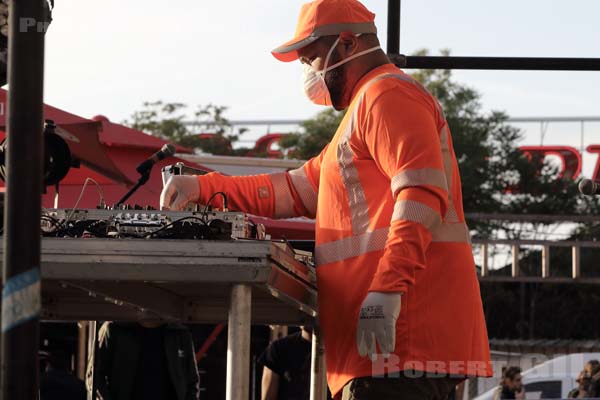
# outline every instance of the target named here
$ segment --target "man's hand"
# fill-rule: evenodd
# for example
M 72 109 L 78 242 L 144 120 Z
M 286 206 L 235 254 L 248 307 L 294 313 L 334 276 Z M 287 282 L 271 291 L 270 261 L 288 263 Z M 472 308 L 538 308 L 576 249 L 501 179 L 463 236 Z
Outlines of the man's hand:
M 396 323 L 401 307 L 401 293 L 369 292 L 362 304 L 358 319 L 357 336 L 357 343 L 359 354 L 363 357 L 368 354 L 372 361 L 375 361 L 377 352 L 376 341 L 379 345 L 380 352 L 386 354 L 392 353 L 395 348 Z
M 526 398 L 526 393 L 524 387 L 522 386 L 519 390 L 515 391 L 515 399 L 520 400 L 525 400 Z
M 163 188 L 160 198 L 160 210 L 167 210 L 180 211 L 184 209 L 188 203 L 198 201 L 200 197 L 200 186 L 197 176 L 176 175 L 171 177 Z

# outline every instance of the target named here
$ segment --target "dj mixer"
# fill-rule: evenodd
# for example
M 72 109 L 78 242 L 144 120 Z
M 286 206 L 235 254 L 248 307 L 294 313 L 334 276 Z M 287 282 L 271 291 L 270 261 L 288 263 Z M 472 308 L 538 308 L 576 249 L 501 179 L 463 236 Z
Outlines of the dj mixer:
M 134 207 L 124 206 L 117 209 L 43 209 L 41 226 L 44 237 L 87 237 L 110 238 L 133 238 L 156 239 L 160 238 L 181 239 L 221 240 L 240 239 L 265 239 L 264 228 L 249 221 L 246 214 L 239 212 L 205 211 L 185 211 L 181 212 L 156 210 L 149 207 Z

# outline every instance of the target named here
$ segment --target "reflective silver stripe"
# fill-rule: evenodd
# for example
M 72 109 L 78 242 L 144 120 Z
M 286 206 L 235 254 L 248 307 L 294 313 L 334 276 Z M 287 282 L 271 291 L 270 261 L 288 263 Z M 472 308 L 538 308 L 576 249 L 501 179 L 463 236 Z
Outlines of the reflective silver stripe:
M 441 170 L 430 168 L 424 168 L 422 169 L 407 170 L 397 173 L 391 180 L 391 189 L 393 194 L 393 198 L 395 199 L 399 191 L 404 188 L 425 185 L 436 186 L 448 192 L 448 187 L 445 173 Z
M 308 212 L 310 217 L 314 218 L 316 214 L 317 208 L 318 194 L 313 188 L 307 176 L 303 166 L 299 168 L 288 172 L 291 178 L 293 184 L 304 206 Z
M 456 223 L 460 222 L 457 212 L 452 199 L 449 195 L 449 199 L 447 211 L 445 216 L 444 217 L 444 222 L 447 223 Z
M 365 22 L 361 23 L 342 23 L 334 24 L 322 25 L 316 28 L 310 36 L 323 36 L 334 35 L 338 34 L 342 32 L 351 32 L 356 34 L 363 33 L 377 33 L 376 25 L 372 22 Z
M 452 156 L 450 152 L 449 143 L 449 132 L 447 122 L 440 132 L 440 140 L 442 152 L 442 158 L 447 182 L 452 184 L 452 173 L 454 164 Z M 448 193 L 448 206 L 446 214 L 444 217 L 444 222 L 451 224 L 457 223 L 460 221 L 454 203 L 451 190 Z
M 370 252 L 384 250 L 388 238 L 389 228 L 385 227 L 369 232 L 320 245 L 315 248 L 315 253 L 316 261 L 318 266 L 341 261 L 354 257 L 360 256 Z M 442 242 L 465 243 L 470 244 L 470 235 L 466 224 L 462 223 L 454 224 L 441 224 L 436 227 L 435 231 L 432 235 L 432 242 Z
M 449 184 L 449 187 L 451 187 L 452 183 L 453 159 L 450 152 L 449 143 L 449 133 L 448 126 L 446 123 L 440 131 L 440 141 L 442 153 L 442 159 L 446 176 L 447 183 Z
M 349 204 L 352 227 L 353 234 L 357 235 L 366 232 L 369 227 L 370 221 L 368 211 L 368 207 L 365 193 L 356 168 L 353 161 L 353 153 L 349 144 L 349 140 L 353 132 L 356 118 L 356 107 L 345 127 L 345 131 L 341 135 L 337 148 L 337 160 L 342 181 L 346 190 Z
M 292 44 L 286 46 L 282 46 L 275 48 L 272 52 L 274 53 L 283 54 L 291 52 L 297 50 L 306 46 L 319 39 L 319 36 L 313 36 L 311 35 Z
M 446 242 L 467 243 L 471 243 L 469 229 L 465 223 L 459 222 L 461 223 L 444 223 L 440 225 L 433 231 L 432 236 L 432 242 Z
M 282 172 L 280 173 L 268 174 L 273 186 L 275 210 L 274 214 L 275 218 L 287 218 L 295 216 L 294 209 L 294 200 L 287 181 L 286 174 Z
M 334 35 L 340 34 L 342 32 L 351 32 L 356 34 L 365 33 L 377 33 L 376 25 L 372 22 L 367 22 L 365 23 L 346 23 L 322 25 L 316 28 L 309 36 L 287 46 L 280 46 L 273 50 L 274 53 L 287 53 L 304 47 L 323 36 Z
M 364 233 L 339 240 L 319 245 L 315 249 L 315 254 L 317 265 L 322 265 L 341 261 L 350 258 L 362 255 L 369 252 L 383 250 L 385 246 L 388 236 L 389 228 L 383 228 L 373 231 Z
M 392 221 L 402 220 L 406 220 L 422 224 L 426 228 L 431 231 L 435 229 L 441 222 L 441 217 L 435 210 L 420 202 L 411 200 L 398 200 L 395 205 L 392 217 Z

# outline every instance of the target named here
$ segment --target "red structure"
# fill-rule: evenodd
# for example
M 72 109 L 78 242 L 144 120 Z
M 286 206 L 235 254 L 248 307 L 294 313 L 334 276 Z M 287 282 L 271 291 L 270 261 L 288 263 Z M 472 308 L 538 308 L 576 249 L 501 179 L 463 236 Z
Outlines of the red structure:
M 592 179 L 596 181 L 600 181 L 600 145 L 589 145 L 586 149 L 586 151 L 593 154 L 597 154 L 599 155 L 597 159 L 593 174 Z
M 124 126 L 110 122 L 106 117 L 98 116 L 90 120 L 69 113 L 48 105 L 44 105 L 44 118 L 53 120 L 57 126 L 57 133 L 66 140 L 72 153 L 81 163 L 81 168 L 72 168 L 59 187 L 59 207 L 73 207 L 82 190 L 82 186 L 86 178 L 92 178 L 101 186 L 105 201 L 108 205 L 116 203 L 139 178 L 135 169 L 137 165 L 149 157 L 167 142 L 163 140 Z M 154 167 L 149 182 L 137 191 L 130 199 L 129 203 L 157 207 L 162 186 L 161 167 L 183 160 L 174 157 L 162 161 Z M 88 185 L 77 207 L 84 208 L 95 208 L 99 203 L 99 196 L 94 185 Z M 43 207 L 53 207 L 55 190 L 49 187 L 43 199 Z M 6 90 L 0 90 L 0 104 L 6 104 Z M 192 150 L 177 145 L 177 153 L 192 153 Z M 5 127 L 5 114 L 0 116 L 0 129 Z M 187 162 L 193 166 L 206 169 L 202 166 Z M 5 137 L 4 132 L 0 132 L 1 140 Z M 26 149 L 22 150 L 26 157 Z M 3 190 L 4 184 L 0 182 Z
M 265 135 L 261 137 L 256 141 L 254 149 L 249 152 L 248 156 L 253 157 L 253 156 L 266 154 L 268 158 L 283 158 L 284 154 L 280 149 L 274 149 L 274 146 L 287 134 L 279 133 L 271 133 Z
M 558 156 L 561 160 L 562 166 L 559 176 L 561 178 L 566 177 L 564 178 L 576 179 L 580 174 L 582 166 L 582 160 L 581 155 L 577 149 L 569 146 L 523 146 L 519 148 L 530 159 L 535 155 L 543 157 L 550 155 Z M 597 176 L 596 171 L 593 177 Z

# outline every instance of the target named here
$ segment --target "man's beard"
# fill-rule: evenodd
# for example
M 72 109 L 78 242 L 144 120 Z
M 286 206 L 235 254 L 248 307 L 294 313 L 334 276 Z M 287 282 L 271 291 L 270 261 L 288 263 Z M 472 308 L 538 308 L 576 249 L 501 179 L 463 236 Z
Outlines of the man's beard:
M 345 71 L 346 64 L 344 64 L 326 73 L 325 78 L 325 82 L 329 91 L 332 104 L 335 109 L 339 111 L 345 108 L 344 96 L 344 92 L 346 76 L 346 69 Z M 336 48 L 335 53 L 336 57 L 334 59 L 339 60 L 339 54 Z M 337 61 L 331 63 L 333 64 L 339 61 Z

